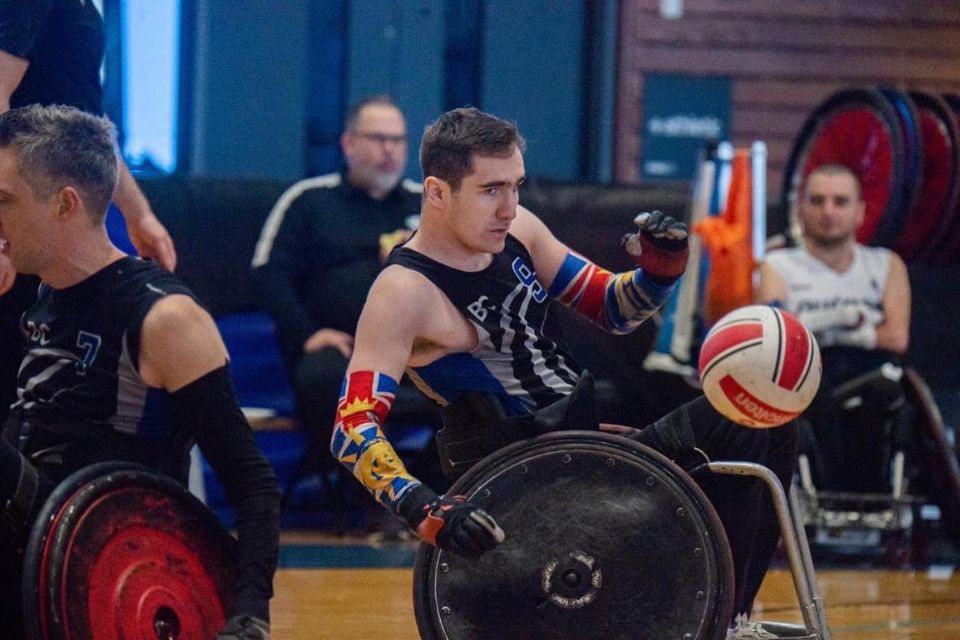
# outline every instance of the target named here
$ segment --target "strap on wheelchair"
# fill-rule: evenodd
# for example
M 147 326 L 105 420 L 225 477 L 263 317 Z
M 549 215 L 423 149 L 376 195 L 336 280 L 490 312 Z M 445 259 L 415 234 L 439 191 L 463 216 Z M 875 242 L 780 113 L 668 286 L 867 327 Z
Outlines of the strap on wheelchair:
M 830 391 L 830 397 L 844 410 L 852 410 L 864 406 L 893 413 L 901 407 L 905 400 L 901 383 L 903 368 L 889 361 L 878 367 L 843 382 Z
M 552 431 L 571 429 L 594 430 L 599 429 L 593 376 L 585 371 L 568 396 L 531 414 L 519 416 L 506 416 L 498 399 L 494 394 L 479 392 L 465 392 L 442 410 L 443 427 L 435 434 L 442 471 L 448 479 L 454 480 L 481 459 L 510 443 Z
M 16 536 L 23 530 L 34 509 L 36 499 L 39 487 L 39 475 L 37 469 L 20 453 L 20 468 L 17 486 L 13 494 L 6 502 L 0 513 L 0 519 Z

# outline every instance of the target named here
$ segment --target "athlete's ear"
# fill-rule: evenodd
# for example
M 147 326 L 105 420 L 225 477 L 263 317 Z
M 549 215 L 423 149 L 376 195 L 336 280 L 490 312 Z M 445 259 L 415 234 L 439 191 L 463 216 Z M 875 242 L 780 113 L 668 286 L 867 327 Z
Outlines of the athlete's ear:
M 57 218 L 65 218 L 82 210 L 82 201 L 78 192 L 73 186 L 64 186 L 55 194 L 55 200 L 57 207 Z
M 423 182 L 424 196 L 428 202 L 435 206 L 441 207 L 445 201 L 449 198 L 449 185 L 444 181 L 433 176 L 427 176 Z
M 866 202 L 861 198 L 854 203 L 854 207 L 856 211 L 855 215 L 856 223 L 856 228 L 859 229 L 865 221 Z

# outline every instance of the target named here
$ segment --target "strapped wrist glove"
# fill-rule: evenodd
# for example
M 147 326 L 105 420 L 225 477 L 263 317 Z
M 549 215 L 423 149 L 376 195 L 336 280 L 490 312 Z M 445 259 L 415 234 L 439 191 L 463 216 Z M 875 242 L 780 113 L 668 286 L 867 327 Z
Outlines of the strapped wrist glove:
M 504 532 L 489 514 L 468 502 L 464 496 L 438 496 L 427 487 L 420 485 L 414 489 L 403 499 L 398 507 L 398 513 L 423 541 L 439 548 L 467 558 L 477 558 L 503 541 L 505 537 Z
M 864 323 L 864 314 L 858 306 L 845 305 L 823 309 L 809 309 L 800 311 L 796 314 L 798 318 L 812 333 L 818 337 L 828 332 L 841 330 L 856 329 Z
M 626 234 L 621 243 L 628 253 L 635 257 L 636 263 L 645 274 L 663 282 L 670 282 L 677 279 L 685 270 L 689 253 L 688 241 L 689 231 L 685 224 L 659 211 L 639 213 L 633 221 L 639 228 L 638 233 Z
M 872 350 L 876 348 L 876 339 L 877 341 L 876 329 L 871 325 L 865 324 L 853 329 L 843 329 L 831 330 L 817 336 L 818 343 L 820 347 L 843 346 L 855 347 L 867 350 Z
M 229 619 L 225 626 L 216 637 L 216 640 L 269 640 L 270 636 L 269 624 L 261 619 L 252 616 L 244 615 L 238 615 Z

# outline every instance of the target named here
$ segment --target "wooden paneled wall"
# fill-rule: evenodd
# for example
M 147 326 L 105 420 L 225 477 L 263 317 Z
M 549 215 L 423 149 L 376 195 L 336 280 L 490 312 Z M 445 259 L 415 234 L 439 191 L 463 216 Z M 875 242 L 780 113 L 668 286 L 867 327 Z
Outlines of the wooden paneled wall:
M 673 21 L 660 17 L 660 0 L 621 0 L 615 146 L 615 175 L 618 182 L 639 183 L 643 89 L 645 75 L 653 72 L 730 77 L 732 88 L 731 138 L 736 146 L 748 146 L 755 138 L 766 141 L 769 151 L 769 189 L 779 194 L 782 170 L 796 134 L 814 107 L 838 89 L 855 86 L 883 86 L 939 92 L 960 92 L 960 3 L 956 0 L 683 0 L 683 17 Z

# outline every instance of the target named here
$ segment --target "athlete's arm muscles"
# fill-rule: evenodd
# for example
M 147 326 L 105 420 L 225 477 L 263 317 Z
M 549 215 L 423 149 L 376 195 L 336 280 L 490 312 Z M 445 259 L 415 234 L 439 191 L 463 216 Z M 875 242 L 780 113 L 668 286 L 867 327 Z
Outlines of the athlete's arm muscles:
M 891 254 L 890 266 L 882 300 L 884 315 L 884 321 L 876 327 L 876 348 L 900 354 L 906 353 L 909 345 L 909 334 L 911 307 L 911 292 L 907 270 L 901 258 L 895 254 Z
M 155 303 L 145 317 L 141 330 L 140 375 L 147 385 L 174 392 L 212 371 L 225 365 L 228 360 L 227 352 L 214 322 L 208 313 L 187 295 L 172 294 L 164 297 Z
M 391 266 L 382 272 L 372 286 L 358 322 L 353 354 L 342 387 L 331 442 L 331 452 L 371 493 L 376 500 L 396 514 L 401 498 L 421 483 L 409 474 L 382 429 L 395 397 L 398 383 L 411 356 L 415 340 L 423 334 L 429 307 L 427 283 L 419 281 L 420 275 L 400 266 Z
M 28 60 L 18 57 L 0 49 L 0 114 L 10 109 L 10 99 L 12 95 L 16 90 L 21 82 L 30 64 Z
M 787 289 L 785 283 L 778 273 L 766 263 L 761 263 L 759 270 L 760 277 L 759 286 L 757 293 L 757 301 L 763 304 L 771 304 L 778 303 L 782 305 L 787 302 Z
M 673 283 L 666 284 L 645 276 L 641 269 L 614 274 L 596 265 L 582 255 L 572 251 L 555 237 L 541 220 L 523 207 L 518 207 L 518 214 L 513 226 L 513 233 L 530 251 L 539 280 L 553 298 L 570 307 L 607 332 L 620 334 L 632 331 L 655 312 L 672 291 Z
M 158 300 L 146 315 L 141 328 L 140 376 L 148 386 L 163 388 L 170 392 L 173 428 L 189 429 L 223 486 L 236 515 L 239 549 L 239 568 L 233 614 L 251 615 L 265 620 L 269 618 L 269 600 L 272 594 L 272 579 L 277 562 L 279 543 L 279 512 L 280 496 L 272 467 L 256 446 L 252 432 L 241 411 L 234 394 L 227 367 L 227 353 L 213 319 L 190 296 L 171 294 Z

